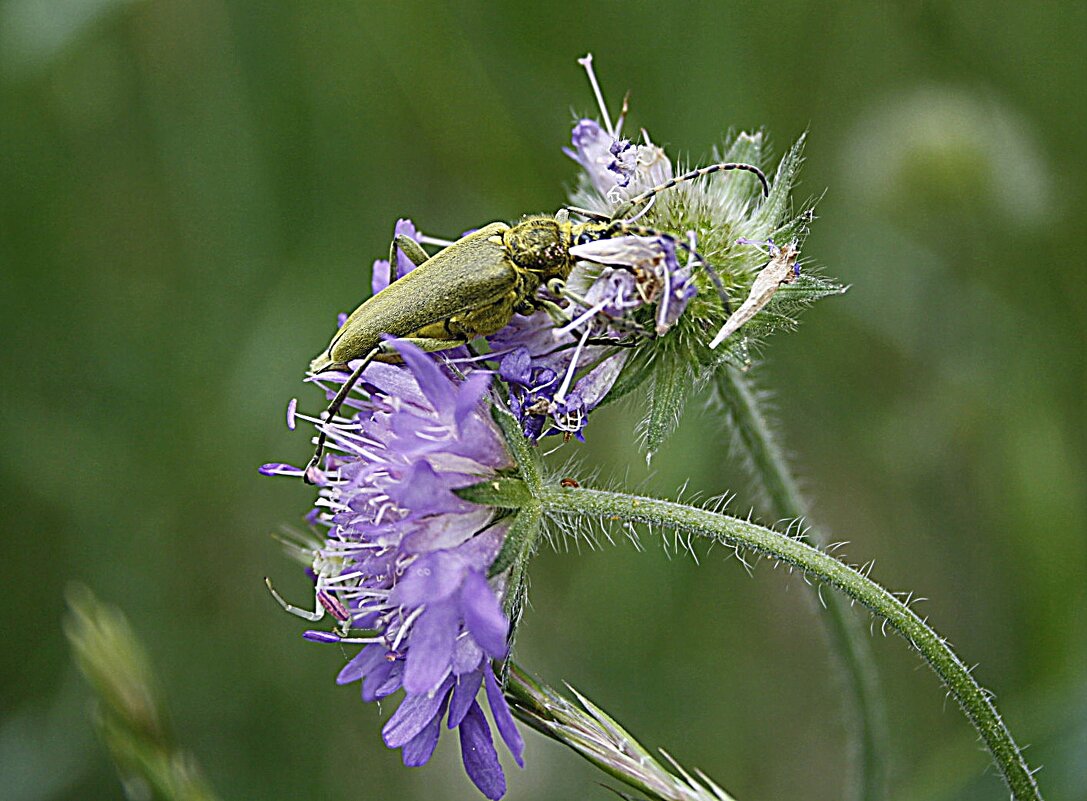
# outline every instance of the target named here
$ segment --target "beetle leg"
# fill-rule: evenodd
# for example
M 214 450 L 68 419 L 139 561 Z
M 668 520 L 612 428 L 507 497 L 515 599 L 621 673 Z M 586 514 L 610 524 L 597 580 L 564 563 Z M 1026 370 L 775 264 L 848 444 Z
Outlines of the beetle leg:
M 430 258 L 426 252 L 419 243 L 403 234 L 396 234 L 391 242 L 389 254 L 390 274 L 390 283 L 403 276 L 398 275 L 398 260 L 397 253 L 399 249 L 415 266 L 419 266 Z
M 387 343 L 383 342 L 369 352 L 341 386 L 331 403 L 321 415 L 321 419 L 326 425 L 330 423 L 336 413 L 342 406 L 351 390 L 358 381 L 366 367 L 379 355 L 388 351 Z M 322 426 L 318 435 L 314 454 L 304 472 L 305 483 L 312 484 L 316 483 L 311 477 L 312 472 L 318 469 L 327 440 L 327 430 Z
M 565 310 L 557 304 L 551 301 L 543 299 L 537 299 L 535 302 L 536 308 L 545 310 L 554 324 L 558 326 L 563 326 L 569 323 L 570 319 Z
M 400 249 L 409 260 L 416 266 L 420 266 L 430 258 L 429 254 L 425 251 L 419 243 L 404 234 L 397 234 L 394 238 L 392 246 Z

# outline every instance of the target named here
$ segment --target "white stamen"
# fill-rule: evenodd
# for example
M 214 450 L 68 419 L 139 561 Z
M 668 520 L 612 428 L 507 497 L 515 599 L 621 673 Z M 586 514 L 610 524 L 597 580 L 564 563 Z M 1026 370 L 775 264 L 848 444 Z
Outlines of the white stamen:
M 387 511 L 395 507 L 392 503 L 381 504 L 375 517 L 373 522 L 375 526 L 380 525 Z
M 455 243 L 450 240 L 427 236 L 422 234 L 417 234 L 417 239 L 415 240 L 421 244 L 443 247 L 447 247 Z
M 439 443 L 449 440 L 448 436 L 440 434 L 434 434 L 422 431 L 417 431 L 416 436 L 417 438 L 426 441 Z
M 665 324 L 671 293 L 671 272 L 666 264 L 662 268 L 663 276 L 663 295 L 662 300 L 658 303 L 657 316 L 657 330 L 658 334 L 663 334 L 667 328 Z
M 609 113 L 606 106 L 603 96 L 592 67 L 592 54 L 588 53 L 584 58 L 578 59 L 578 63 L 582 65 L 588 76 L 604 121 L 605 128 L 608 134 L 614 139 L 618 138 L 615 130 L 611 122 Z
M 315 506 L 323 506 L 335 512 L 347 512 L 352 511 L 347 505 L 332 501 L 326 497 L 319 497 L 315 502 Z
M 565 398 L 566 394 L 570 387 L 580 354 L 590 334 L 590 328 L 586 327 L 582 337 L 577 346 L 562 384 L 554 397 L 555 403 L 561 403 Z
M 625 122 L 629 109 L 629 92 L 624 98 L 622 107 L 618 118 L 615 127 L 614 135 L 616 139 L 620 138 L 623 126 Z
M 375 598 L 386 598 L 391 590 L 367 590 L 359 589 L 357 590 L 353 590 L 346 593 L 349 597 L 354 598 L 370 597 Z
M 578 328 L 581 324 L 595 315 L 608 305 L 609 301 L 605 299 L 589 309 L 565 326 L 554 330 L 553 335 L 557 339 Z
M 548 387 L 553 384 L 557 380 L 557 376 L 550 380 L 542 383 L 540 385 L 527 387 L 526 388 L 529 393 L 536 393 Z
M 391 646 L 391 650 L 397 651 L 403 638 L 412 624 L 422 613 L 426 608 L 426 604 L 420 606 L 409 615 L 404 621 L 399 628 L 395 639 Z

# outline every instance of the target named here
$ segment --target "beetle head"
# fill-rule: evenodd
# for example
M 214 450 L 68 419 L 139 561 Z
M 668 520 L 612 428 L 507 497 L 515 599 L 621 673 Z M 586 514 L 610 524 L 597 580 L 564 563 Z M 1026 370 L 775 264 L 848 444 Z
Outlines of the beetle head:
M 572 266 L 572 261 L 569 251 L 569 223 L 563 223 L 553 218 L 539 217 L 527 219 L 507 230 L 504 235 L 504 243 L 511 259 L 519 266 L 541 276 L 545 281 L 555 277 L 566 278 Z

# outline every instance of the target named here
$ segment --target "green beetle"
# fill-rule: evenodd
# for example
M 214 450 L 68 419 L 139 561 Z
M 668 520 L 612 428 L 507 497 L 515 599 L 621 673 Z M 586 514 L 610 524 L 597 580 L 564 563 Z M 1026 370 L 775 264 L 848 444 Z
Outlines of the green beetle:
M 389 338 L 403 339 L 427 351 L 440 351 L 463 345 L 477 337 L 491 335 L 508 325 L 515 313 L 527 314 L 550 305 L 536 296 L 538 288 L 567 280 L 576 261 L 569 251 L 575 245 L 623 235 L 654 236 L 668 239 L 681 249 L 692 250 L 670 234 L 633 224 L 622 218 L 631 210 L 680 183 L 722 170 L 744 170 L 757 175 L 767 196 L 770 187 L 763 173 L 752 165 L 729 162 L 707 166 L 674 178 L 631 199 L 610 217 L 580 209 L 562 209 L 554 216 L 530 217 L 513 226 L 500 222 L 490 223 L 430 256 L 415 240 L 398 233 L 390 247 L 390 265 L 395 265 L 399 248 L 417 267 L 362 303 L 343 323 L 325 350 L 309 364 L 313 375 L 330 370 L 347 372 L 350 361 L 361 359 L 321 417 L 330 421 L 371 361 L 399 361 Z M 319 464 L 326 441 L 324 429 L 318 436 L 315 453 L 306 470 L 306 480 L 312 483 L 311 473 Z M 707 261 L 692 251 L 723 294 L 723 287 Z M 570 222 L 570 210 L 583 215 L 588 222 Z

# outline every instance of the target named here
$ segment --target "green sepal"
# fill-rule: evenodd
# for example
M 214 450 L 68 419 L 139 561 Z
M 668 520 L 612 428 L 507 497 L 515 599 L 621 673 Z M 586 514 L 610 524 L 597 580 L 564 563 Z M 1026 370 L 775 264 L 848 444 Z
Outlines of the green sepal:
M 517 512 L 508 530 L 502 547 L 488 573 L 488 578 L 492 578 L 508 570 L 505 595 L 502 606 L 509 623 L 509 632 L 507 640 L 508 650 L 512 654 L 517 630 L 526 605 L 528 592 L 527 567 L 536 549 L 542 528 L 543 516 L 542 505 L 536 502 Z M 499 671 L 501 683 L 505 685 L 510 665 L 508 655 Z
M 500 551 L 488 572 L 488 578 L 501 574 L 517 561 L 527 562 L 536 548 L 542 516 L 539 508 L 535 504 L 517 512 L 511 523 Z
M 789 196 L 803 160 L 803 151 L 806 137 L 806 133 L 796 141 L 779 164 L 769 197 L 762 202 L 752 217 L 750 224 L 752 228 L 773 231 L 779 228 L 779 221 L 789 218 Z
M 492 417 L 503 433 L 509 451 L 516 461 L 521 476 L 530 493 L 537 494 L 543 485 L 544 470 L 541 458 L 538 452 L 526 438 L 519 422 L 511 413 L 497 404 L 492 404 L 491 409 Z
M 507 509 L 518 509 L 533 502 L 533 497 L 525 482 L 516 476 L 499 476 L 476 484 L 452 490 L 461 499 L 477 504 Z
M 694 383 L 694 379 L 686 364 L 675 353 L 661 352 L 654 367 L 648 401 L 648 413 L 642 424 L 644 435 L 645 448 L 649 456 L 656 453 L 677 426 L 685 405 L 689 391 Z

